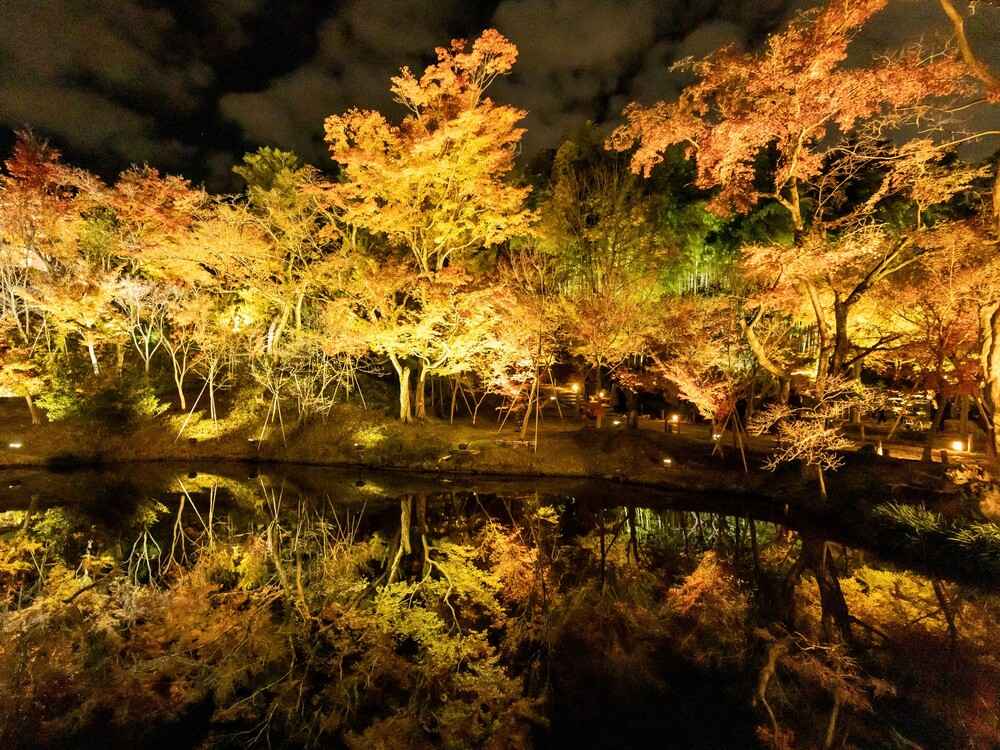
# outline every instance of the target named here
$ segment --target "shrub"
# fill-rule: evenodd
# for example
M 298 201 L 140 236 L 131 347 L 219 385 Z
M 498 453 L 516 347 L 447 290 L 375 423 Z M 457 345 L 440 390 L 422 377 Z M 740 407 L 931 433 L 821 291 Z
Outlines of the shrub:
M 70 382 L 70 373 L 61 373 L 52 377 L 50 390 L 38 398 L 37 404 L 45 411 L 49 421 L 77 419 L 128 428 L 140 421 L 153 418 L 164 412 L 169 406 L 158 398 L 154 390 L 147 382 L 134 378 L 124 378 L 107 383 L 88 394 L 86 389 L 74 386 Z

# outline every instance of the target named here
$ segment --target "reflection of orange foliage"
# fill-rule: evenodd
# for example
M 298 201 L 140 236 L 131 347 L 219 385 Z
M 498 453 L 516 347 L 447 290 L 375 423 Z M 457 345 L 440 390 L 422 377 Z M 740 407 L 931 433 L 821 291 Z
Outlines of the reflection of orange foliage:
M 485 551 L 491 563 L 492 573 L 499 579 L 501 596 L 509 601 L 523 603 L 539 591 L 541 583 L 540 576 L 546 575 L 547 569 L 541 569 L 538 564 L 538 549 L 525 544 L 517 532 L 508 532 L 496 524 L 491 524 L 487 530 L 482 543 Z
M 749 600 L 740 588 L 734 572 L 713 550 L 702 555 L 697 568 L 680 584 L 670 589 L 667 596 L 668 605 L 686 624 L 688 632 L 685 650 L 695 661 L 714 664 L 742 659 L 746 648 L 744 623 L 749 610 Z

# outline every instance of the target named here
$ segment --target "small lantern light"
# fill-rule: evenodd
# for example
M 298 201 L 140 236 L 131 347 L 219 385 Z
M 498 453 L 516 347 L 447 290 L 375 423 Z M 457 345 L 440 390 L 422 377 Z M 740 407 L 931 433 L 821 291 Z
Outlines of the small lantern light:
M 19 449 L 23 447 L 23 443 L 19 441 L 8 442 L 8 447 L 11 449 Z

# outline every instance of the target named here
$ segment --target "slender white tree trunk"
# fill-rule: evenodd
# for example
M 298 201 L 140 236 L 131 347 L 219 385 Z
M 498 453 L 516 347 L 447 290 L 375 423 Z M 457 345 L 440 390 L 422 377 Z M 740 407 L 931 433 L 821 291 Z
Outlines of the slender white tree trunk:
M 87 347 L 94 375 L 99 375 L 99 366 L 93 341 L 87 341 Z

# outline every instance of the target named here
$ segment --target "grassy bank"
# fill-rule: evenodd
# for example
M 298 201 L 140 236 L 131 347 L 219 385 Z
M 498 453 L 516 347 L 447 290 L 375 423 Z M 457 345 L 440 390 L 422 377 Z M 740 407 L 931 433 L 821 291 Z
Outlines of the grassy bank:
M 539 429 L 537 450 L 530 430 L 525 442 L 511 425 L 499 431 L 494 423 L 455 422 L 428 419 L 406 426 L 377 412 L 347 405 L 335 408 L 327 418 L 298 425 L 262 427 L 262 416 L 235 408 L 216 423 L 198 413 L 190 418 L 175 414 L 137 421 L 123 428 L 94 421 L 67 420 L 32 426 L 18 404 L 7 402 L 0 417 L 0 465 L 64 465 L 161 460 L 184 461 L 231 460 L 302 463 L 429 472 L 565 477 L 597 477 L 679 490 L 749 494 L 782 502 L 811 502 L 816 496 L 815 483 L 793 468 L 772 473 L 760 468 L 769 446 L 766 441 L 756 440 L 747 447 L 748 471 L 726 435 L 723 455 L 713 455 L 713 443 L 707 426 L 681 424 L 679 435 L 664 433 L 661 422 L 645 422 L 636 430 L 610 421 L 600 431 L 570 419 L 548 419 Z M 942 466 L 869 455 L 850 455 L 846 466 L 829 479 L 831 499 L 848 505 L 875 504 L 886 501 L 947 503 L 957 492 Z

